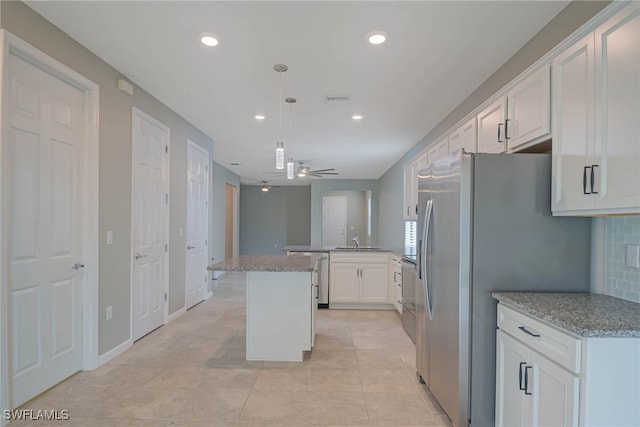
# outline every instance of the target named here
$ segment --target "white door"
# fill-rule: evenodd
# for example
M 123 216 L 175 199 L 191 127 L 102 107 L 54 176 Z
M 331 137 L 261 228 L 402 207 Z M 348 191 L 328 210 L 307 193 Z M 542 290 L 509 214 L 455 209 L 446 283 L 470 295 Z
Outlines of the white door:
M 132 237 L 132 337 L 135 341 L 165 323 L 166 294 L 167 290 L 168 240 L 168 158 L 169 128 L 163 124 L 134 107 L 133 114 Z
M 594 196 L 598 209 L 618 209 L 629 212 L 637 212 L 640 208 L 640 122 L 640 49 L 637 44 L 640 39 L 640 2 L 632 2 L 595 31 L 595 50 L 596 60 L 595 79 L 597 83 L 595 93 L 596 104 L 597 108 L 595 118 L 595 157 L 590 165 L 594 183 Z
M 347 198 L 343 196 L 324 196 L 322 203 L 322 246 L 346 246 L 346 228 L 347 206 Z
M 526 346 L 498 329 L 497 334 L 496 361 L 496 399 L 495 423 L 496 427 L 527 426 L 529 421 L 525 418 L 530 410 L 530 403 L 529 396 L 524 394 L 524 379 L 528 350 Z M 532 372 L 529 368 L 528 378 L 532 378 Z
M 531 408 L 530 425 L 534 427 L 561 426 L 569 427 L 578 425 L 579 395 L 579 378 L 548 359 L 532 351 L 530 354 L 528 366 L 532 366 L 527 392 L 531 393 L 532 403 Z
M 464 149 L 468 153 L 475 153 L 476 151 L 477 132 L 476 125 L 476 120 L 475 117 L 463 124 L 451 133 L 449 137 L 449 152 L 452 153 L 460 149 Z
M 372 264 L 361 264 L 360 269 L 360 274 L 361 278 L 360 283 L 360 301 L 364 303 L 387 303 L 389 300 L 388 296 L 389 292 L 388 269 L 388 264 Z
M 10 299 L 12 399 L 12 406 L 16 407 L 81 369 L 82 365 L 82 259 L 82 197 L 79 180 L 81 174 L 83 142 L 83 93 L 11 54 L 9 60 L 9 106 L 7 164 L 7 259 Z
M 208 174 L 209 153 L 188 140 L 187 149 L 187 201 L 186 238 L 186 309 L 205 299 L 207 282 L 208 228 Z
M 506 112 L 506 97 L 502 97 L 487 107 L 477 115 L 477 120 L 478 134 L 477 149 L 478 153 L 500 153 L 506 151 L 506 144 L 504 124 Z
M 589 34 L 555 58 L 553 64 L 553 107 L 552 200 L 552 211 L 558 212 L 593 208 L 593 201 L 588 184 L 587 170 L 591 167 L 588 163 L 593 150 L 594 136 L 594 45 L 593 34 Z
M 428 153 L 428 157 L 430 162 L 434 162 L 441 158 L 446 156 L 449 152 L 448 143 L 448 136 L 435 143 L 429 150 Z
M 550 100 L 551 96 L 550 79 L 550 65 L 546 65 L 520 83 L 508 92 L 508 114 L 509 120 L 506 135 L 508 142 L 508 149 L 511 150 L 523 144 L 550 133 Z

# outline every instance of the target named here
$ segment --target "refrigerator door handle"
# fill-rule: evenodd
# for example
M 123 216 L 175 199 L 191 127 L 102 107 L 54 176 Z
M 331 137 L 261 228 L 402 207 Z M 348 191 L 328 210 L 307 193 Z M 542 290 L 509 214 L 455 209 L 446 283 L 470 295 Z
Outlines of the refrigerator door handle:
M 432 313 L 431 304 L 428 285 L 426 265 L 426 252 L 428 245 L 430 233 L 430 225 L 433 208 L 433 199 L 427 200 L 424 221 L 424 226 L 423 230 L 424 235 L 421 254 L 422 272 L 422 281 L 426 298 L 426 305 L 427 313 L 429 320 L 432 320 Z

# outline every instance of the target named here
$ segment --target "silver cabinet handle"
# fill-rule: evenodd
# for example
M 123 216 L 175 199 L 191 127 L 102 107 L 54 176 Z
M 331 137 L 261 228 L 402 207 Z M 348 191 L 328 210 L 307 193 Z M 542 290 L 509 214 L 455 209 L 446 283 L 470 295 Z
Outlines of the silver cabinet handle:
M 195 246 L 189 245 L 187 246 L 187 250 L 190 250 L 195 248 Z
M 81 263 L 75 263 L 72 267 L 72 269 L 76 271 L 85 267 L 85 265 Z
M 136 253 L 134 257 L 137 260 L 142 258 L 146 258 L 147 256 L 148 255 L 139 254 L 141 253 Z

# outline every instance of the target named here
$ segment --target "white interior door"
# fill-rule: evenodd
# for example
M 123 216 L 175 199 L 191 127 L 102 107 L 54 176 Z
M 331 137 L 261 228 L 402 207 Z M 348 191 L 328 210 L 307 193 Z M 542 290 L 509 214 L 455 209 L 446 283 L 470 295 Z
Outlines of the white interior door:
M 10 298 L 12 401 L 12 406 L 16 407 L 76 372 L 82 368 L 82 259 L 82 195 L 79 179 L 82 165 L 84 109 L 83 92 L 15 56 L 9 55 L 9 84 L 7 169 L 7 261 Z
M 192 142 L 188 140 L 187 149 L 187 209 L 186 238 L 187 242 L 186 261 L 186 309 L 205 299 L 207 282 L 208 228 L 208 175 L 209 153 Z
M 163 324 L 166 317 L 166 294 L 168 286 L 168 221 L 169 217 L 168 204 L 168 159 L 169 127 L 134 107 L 133 118 L 132 233 L 132 337 L 135 341 Z
M 347 198 L 343 196 L 324 196 L 322 203 L 322 246 L 346 246 L 346 230 L 347 208 Z

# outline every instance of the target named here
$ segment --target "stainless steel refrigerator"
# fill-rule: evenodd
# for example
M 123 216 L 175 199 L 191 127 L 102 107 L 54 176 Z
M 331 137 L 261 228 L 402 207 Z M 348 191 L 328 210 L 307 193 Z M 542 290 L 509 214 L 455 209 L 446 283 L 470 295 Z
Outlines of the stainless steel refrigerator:
M 419 172 L 418 273 L 416 284 L 416 366 L 419 374 L 452 421 L 454 426 L 493 426 L 495 407 L 495 359 L 496 303 L 491 296 L 492 290 L 588 292 L 590 276 L 590 218 L 551 217 L 551 157 L 547 154 L 469 154 L 459 151 L 433 163 Z

